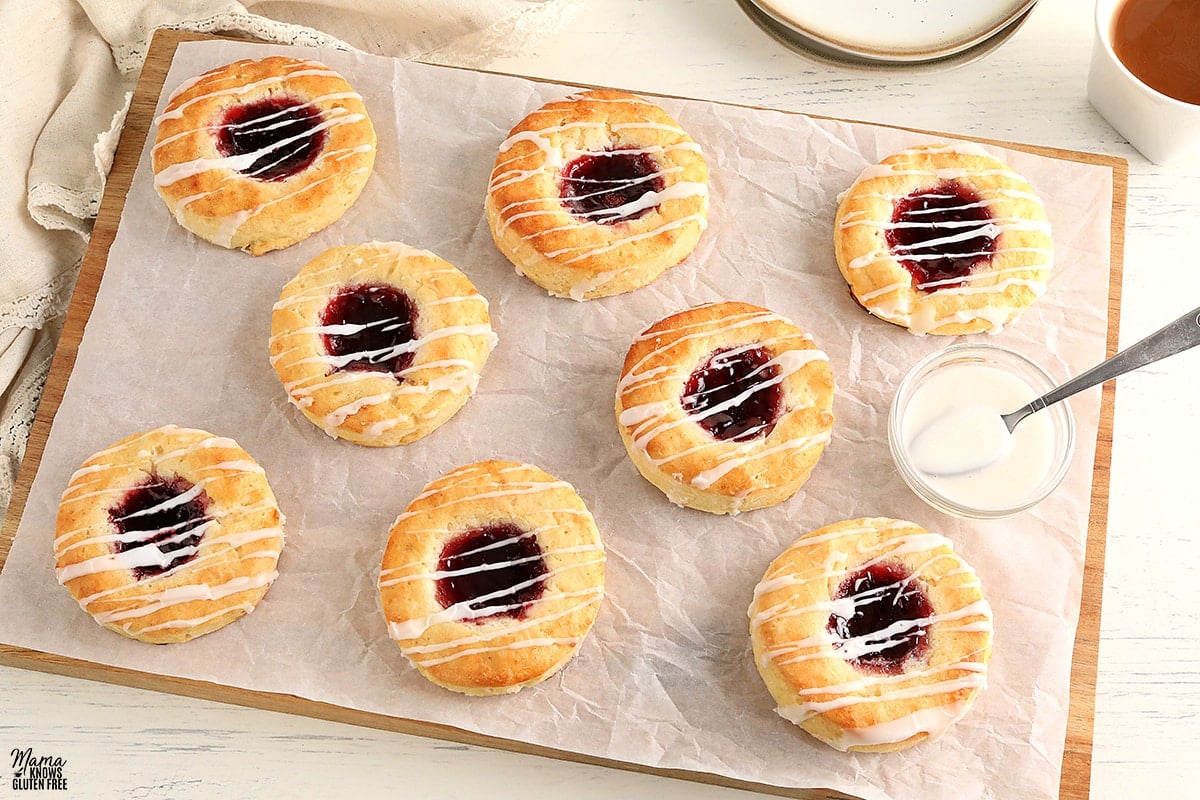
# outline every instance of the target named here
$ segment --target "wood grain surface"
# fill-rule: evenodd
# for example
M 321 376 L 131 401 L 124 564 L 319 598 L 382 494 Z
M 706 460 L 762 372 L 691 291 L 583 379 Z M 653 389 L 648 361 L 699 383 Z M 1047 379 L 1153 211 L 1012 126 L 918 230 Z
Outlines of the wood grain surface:
M 90 315 L 162 85 L 179 42 L 214 38 L 180 31 L 160 30 L 153 40 L 131 104 L 69 310 L 0 536 L 0 567 L 6 559 L 78 351 L 87 319 Z M 129 670 L 0 644 L 0 664 L 223 702 L 452 741 L 559 758 L 809 800 L 845 800 L 848 796 L 827 790 L 790 790 L 704 773 L 651 768 L 490 737 L 455 728 L 348 709 L 288 695 L 249 691 L 221 685 Z M 1072 662 L 1070 705 L 1060 793 L 1065 800 L 1085 800 L 1090 794 L 1093 729 L 1110 473 L 1115 382 L 1104 385 L 1097 441 L 1080 614 Z M 1113 174 L 1111 257 L 1106 351 L 1110 356 L 1117 351 L 1128 173 L 1127 161 L 1116 157 L 981 138 L 975 140 L 1055 158 L 1109 167 Z

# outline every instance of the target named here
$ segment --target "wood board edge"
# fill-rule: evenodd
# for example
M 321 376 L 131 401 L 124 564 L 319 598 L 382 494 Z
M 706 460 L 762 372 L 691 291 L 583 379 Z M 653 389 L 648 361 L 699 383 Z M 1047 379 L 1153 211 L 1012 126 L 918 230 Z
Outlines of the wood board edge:
M 1116 381 L 1110 381 L 1103 385 L 1099 426 L 1095 446 L 1092 494 L 1089 505 L 1082 598 L 1072 657 L 1068 725 L 1060 786 L 1060 797 L 1064 800 L 1086 800 L 1090 795 L 1098 657 L 1110 487 L 1116 392 Z M 1113 189 L 1106 357 L 1115 356 L 1119 346 L 1120 311 L 1124 256 L 1124 243 L 1128 188 L 1128 163 L 1121 158 L 1113 167 Z

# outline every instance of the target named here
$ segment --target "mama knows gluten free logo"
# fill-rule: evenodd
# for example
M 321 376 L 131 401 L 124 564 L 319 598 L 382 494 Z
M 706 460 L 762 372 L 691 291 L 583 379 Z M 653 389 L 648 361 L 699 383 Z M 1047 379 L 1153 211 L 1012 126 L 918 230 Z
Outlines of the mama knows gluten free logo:
M 15 747 L 11 752 L 13 777 L 11 786 L 15 790 L 67 790 L 67 779 L 64 773 L 66 760 L 60 757 L 40 755 L 36 755 L 31 748 L 20 749 Z

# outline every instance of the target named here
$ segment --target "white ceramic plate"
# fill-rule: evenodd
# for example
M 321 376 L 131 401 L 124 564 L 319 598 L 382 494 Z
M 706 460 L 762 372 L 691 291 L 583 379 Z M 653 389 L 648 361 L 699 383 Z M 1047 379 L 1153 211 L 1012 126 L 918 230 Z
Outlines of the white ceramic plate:
M 912 62 L 944 58 L 973 47 L 1005 29 L 1034 5 L 1037 0 L 747 0 L 781 25 L 821 46 L 857 59 L 894 62 Z

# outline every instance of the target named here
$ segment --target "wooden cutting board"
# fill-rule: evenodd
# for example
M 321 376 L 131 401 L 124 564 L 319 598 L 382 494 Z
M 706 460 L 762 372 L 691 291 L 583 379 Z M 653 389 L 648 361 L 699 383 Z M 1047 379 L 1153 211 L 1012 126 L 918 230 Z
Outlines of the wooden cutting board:
M 213 38 L 179 31 L 160 30 L 154 37 L 134 95 L 42 399 L 38 409 L 6 519 L 0 531 L 0 568 L 6 559 L 14 537 L 56 413 L 75 362 L 84 327 L 90 315 L 165 76 L 179 42 Z M 847 797 L 827 790 L 790 790 L 703 773 L 657 769 L 481 735 L 450 727 L 354 710 L 289 695 L 250 691 L 217 684 L 146 673 L 0 644 L 0 663 L 66 675 L 418 735 L 614 767 L 811 800 Z M 1110 473 L 1115 382 L 1104 385 L 1095 456 L 1080 614 L 1072 660 L 1070 703 L 1060 793 L 1065 800 L 1084 800 L 1090 793 L 1093 722 Z M 1126 161 L 1115 157 L 993 140 L 979 140 L 987 143 L 1067 160 L 1103 166 L 1112 169 L 1113 191 L 1110 274 L 1106 349 L 1110 357 L 1117 349 L 1128 169 Z

